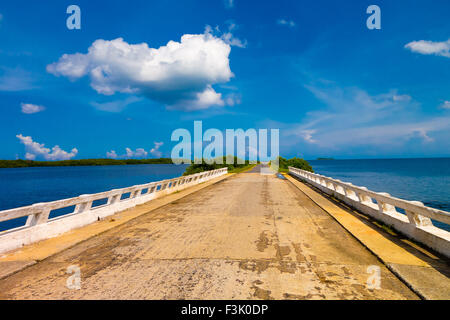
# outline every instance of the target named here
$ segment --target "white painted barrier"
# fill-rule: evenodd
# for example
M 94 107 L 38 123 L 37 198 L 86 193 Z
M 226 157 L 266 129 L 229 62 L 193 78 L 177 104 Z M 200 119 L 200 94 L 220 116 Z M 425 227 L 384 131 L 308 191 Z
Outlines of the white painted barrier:
M 424 206 L 423 203 L 416 201 L 409 201 L 393 197 L 386 193 L 379 193 L 371 191 L 364 187 L 360 187 L 338 180 L 292 167 L 289 167 L 289 173 L 294 176 L 309 183 L 327 194 L 331 195 L 353 208 L 378 220 L 390 226 L 399 232 L 412 239 L 424 244 L 450 258 L 450 232 L 433 225 L 431 219 L 450 225 L 450 213 L 448 212 Z M 401 213 L 398 209 L 403 210 L 405 214 Z
M 54 237 L 66 232 L 92 223 L 103 218 L 144 203 L 164 195 L 169 194 L 223 175 L 228 173 L 227 167 L 215 170 L 208 171 L 186 176 L 118 189 L 95 194 L 83 195 L 73 198 L 44 203 L 39 203 L 32 205 L 8 210 L 0 211 L 0 222 L 27 216 L 26 225 L 0 232 L 0 254 L 38 241 Z M 51 211 L 74 206 L 73 212 L 53 218 L 49 218 Z M 95 206 L 94 201 L 103 201 L 107 204 Z M 125 199 L 124 194 L 130 196 Z

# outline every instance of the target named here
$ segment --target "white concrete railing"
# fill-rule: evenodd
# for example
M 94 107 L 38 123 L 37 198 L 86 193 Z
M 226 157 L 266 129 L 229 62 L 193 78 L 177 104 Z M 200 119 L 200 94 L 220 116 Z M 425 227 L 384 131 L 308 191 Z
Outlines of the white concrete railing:
M 364 187 L 360 187 L 338 180 L 292 167 L 289 167 L 289 173 L 311 184 L 322 191 L 336 198 L 359 211 L 372 217 L 392 227 L 396 230 L 410 238 L 415 240 L 445 255 L 450 258 L 450 232 L 434 226 L 431 219 L 450 225 L 450 213 L 448 212 L 424 206 L 423 203 L 416 201 L 409 201 L 393 197 L 386 193 L 379 193 L 371 191 Z M 397 208 L 403 210 L 406 214 L 402 214 Z
M 95 194 L 83 195 L 73 198 L 44 203 L 39 203 L 32 205 L 8 210 L 0 211 L 0 222 L 23 217 L 27 217 L 26 225 L 0 232 L 0 253 L 16 249 L 22 246 L 42 240 L 57 236 L 63 233 L 89 224 L 113 214 L 160 197 L 212 179 L 227 173 L 227 168 L 216 169 L 186 176 L 118 189 L 108 191 Z M 53 218 L 49 218 L 52 211 L 74 206 L 73 212 Z M 95 206 L 94 202 L 103 200 L 106 204 Z M 125 200 L 122 195 L 129 195 Z

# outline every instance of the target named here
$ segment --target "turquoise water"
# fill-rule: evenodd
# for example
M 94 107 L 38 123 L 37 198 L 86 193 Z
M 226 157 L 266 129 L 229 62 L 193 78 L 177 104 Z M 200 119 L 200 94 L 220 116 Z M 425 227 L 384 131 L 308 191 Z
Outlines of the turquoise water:
M 450 158 L 429 158 L 425 159 L 381 159 L 359 160 L 317 160 L 309 161 L 316 173 L 344 181 L 353 183 L 354 185 L 367 187 L 370 190 L 378 192 L 386 192 L 396 197 L 408 200 L 421 201 L 427 206 L 446 211 L 450 211 Z M 447 225 L 444 229 L 449 229 Z
M 134 165 L 112 166 L 93 166 L 59 167 L 13 168 L 0 168 L 0 210 L 15 208 L 41 202 L 45 202 L 78 196 L 82 194 L 90 194 L 119 188 L 177 177 L 183 175 L 187 165 L 156 164 L 158 165 Z M 0 222 L 0 231 L 25 224 L 25 219 L 21 218 L 12 221 Z

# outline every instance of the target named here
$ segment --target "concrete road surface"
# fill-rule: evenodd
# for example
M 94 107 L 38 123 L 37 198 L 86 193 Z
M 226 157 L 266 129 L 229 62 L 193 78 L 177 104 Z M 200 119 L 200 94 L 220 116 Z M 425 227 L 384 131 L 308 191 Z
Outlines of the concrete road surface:
M 290 182 L 271 175 L 260 175 L 257 169 L 247 173 L 238 174 L 112 229 L 63 251 L 0 281 L 0 298 L 5 299 L 418 299 L 415 295 L 366 249 L 326 213 Z M 81 272 L 81 290 L 67 288 L 69 266 L 79 267 Z M 373 281 L 373 265 L 381 269 L 380 289 L 368 289 L 367 284 L 368 279 Z

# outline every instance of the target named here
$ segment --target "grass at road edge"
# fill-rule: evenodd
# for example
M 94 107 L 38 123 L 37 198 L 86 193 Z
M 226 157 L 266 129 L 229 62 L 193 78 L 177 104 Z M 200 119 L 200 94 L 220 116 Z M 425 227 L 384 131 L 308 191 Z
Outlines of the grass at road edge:
M 231 173 L 239 173 L 253 169 L 256 165 L 257 164 L 252 164 L 248 165 L 244 167 L 239 167 L 234 169 L 228 172 Z

